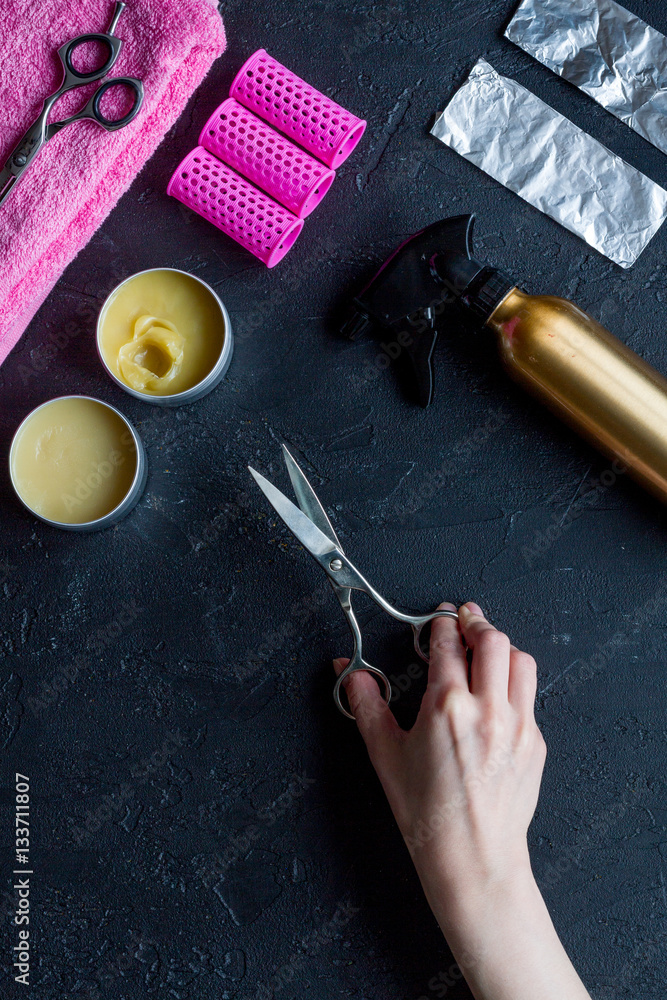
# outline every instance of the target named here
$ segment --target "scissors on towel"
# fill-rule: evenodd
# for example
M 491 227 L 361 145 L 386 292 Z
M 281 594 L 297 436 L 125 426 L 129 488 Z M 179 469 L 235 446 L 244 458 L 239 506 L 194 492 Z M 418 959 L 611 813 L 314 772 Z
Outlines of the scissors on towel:
M 378 678 L 383 688 L 386 701 L 390 701 L 392 692 L 390 681 L 382 670 L 369 664 L 363 659 L 361 631 L 351 604 L 351 590 L 358 590 L 368 595 L 390 616 L 412 627 L 415 652 L 428 663 L 428 657 L 420 646 L 420 634 L 424 626 L 439 617 L 459 618 L 455 611 L 440 610 L 424 615 L 408 615 L 394 608 L 371 586 L 346 556 L 329 519 L 308 480 L 284 444 L 283 455 L 298 504 L 298 508 L 263 476 L 250 467 L 251 474 L 285 524 L 325 571 L 344 612 L 353 635 L 354 647 L 350 662 L 337 678 L 333 694 L 335 703 L 341 712 L 349 718 L 354 718 L 341 701 L 342 684 L 354 671 L 366 671 Z
M 91 120 L 109 131 L 114 131 L 126 125 L 134 119 L 140 110 L 143 99 L 143 86 L 140 80 L 129 77 L 114 77 L 102 83 L 80 111 L 62 120 L 47 124 L 47 118 L 52 107 L 62 95 L 73 89 L 102 79 L 114 65 L 122 48 L 122 40 L 113 34 L 125 4 L 119 1 L 115 6 L 113 17 L 107 32 L 82 34 L 61 46 L 58 51 L 63 71 L 63 78 L 59 89 L 46 98 L 39 116 L 13 149 L 0 172 L 0 205 L 16 186 L 44 144 L 66 126 L 76 121 Z M 122 85 L 133 91 L 133 105 L 125 115 L 115 120 L 107 119 L 101 109 L 101 100 L 110 88 Z M 86 72 L 76 69 L 72 61 L 72 56 L 77 47 L 86 43 L 98 43 L 106 47 L 108 54 L 104 63 L 97 68 Z

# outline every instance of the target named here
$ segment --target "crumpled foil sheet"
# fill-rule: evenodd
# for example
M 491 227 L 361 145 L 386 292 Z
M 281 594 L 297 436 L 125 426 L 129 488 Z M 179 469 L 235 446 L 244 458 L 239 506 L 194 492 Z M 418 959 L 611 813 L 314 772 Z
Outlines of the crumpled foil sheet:
M 553 71 L 572 83 L 662 151 L 667 153 L 667 37 L 612 0 L 522 0 L 505 33 L 506 37 Z
M 616 263 L 626 268 L 631 266 L 667 217 L 667 191 L 648 178 L 515 81 L 502 76 L 484 59 L 480 59 L 433 126 L 431 133 L 471 162 Z

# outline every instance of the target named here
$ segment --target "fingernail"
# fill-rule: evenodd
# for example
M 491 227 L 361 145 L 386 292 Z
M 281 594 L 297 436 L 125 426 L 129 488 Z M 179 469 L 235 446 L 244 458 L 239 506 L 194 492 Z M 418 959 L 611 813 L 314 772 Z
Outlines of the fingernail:
M 459 612 L 463 611 L 466 618 L 474 615 L 483 617 L 483 613 L 481 608 L 475 603 L 470 601 L 463 605 Z
M 455 605 L 450 602 L 443 602 L 439 604 L 437 611 L 438 610 L 447 610 L 456 611 Z
M 341 666 L 341 659 L 339 658 L 334 658 L 332 662 L 335 670 L 339 670 Z

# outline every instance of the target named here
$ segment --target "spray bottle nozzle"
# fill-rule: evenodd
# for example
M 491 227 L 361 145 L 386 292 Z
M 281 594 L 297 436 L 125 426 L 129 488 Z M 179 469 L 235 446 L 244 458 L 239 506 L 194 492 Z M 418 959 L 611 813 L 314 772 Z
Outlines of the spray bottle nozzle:
M 390 331 L 395 341 L 410 359 L 416 379 L 419 402 L 428 407 L 433 395 L 432 354 L 440 327 L 456 320 L 454 314 L 459 302 L 485 319 L 489 312 L 483 291 L 498 275 L 497 271 L 479 263 L 472 256 L 472 232 L 475 215 L 462 215 L 434 223 L 408 239 L 387 259 L 371 281 L 353 301 L 353 310 L 340 331 L 353 339 L 376 325 Z M 501 277 L 502 287 L 507 291 L 513 284 Z M 492 297 L 498 300 L 495 290 Z
M 437 252 L 431 260 L 431 269 L 436 279 L 449 289 L 455 298 L 459 298 L 463 295 L 480 272 L 485 268 L 471 257 L 465 257 L 461 254 L 456 254 Z

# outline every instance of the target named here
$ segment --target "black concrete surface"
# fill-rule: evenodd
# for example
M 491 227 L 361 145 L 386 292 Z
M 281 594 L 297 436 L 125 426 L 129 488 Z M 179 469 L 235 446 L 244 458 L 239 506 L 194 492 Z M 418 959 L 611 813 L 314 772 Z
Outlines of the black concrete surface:
M 110 401 L 133 420 L 148 447 L 148 489 L 134 513 L 112 530 L 89 536 L 58 532 L 35 521 L 15 502 L 3 469 L 1 498 L 2 692 L 3 997 L 210 1000 L 469 997 L 428 908 L 355 728 L 333 708 L 331 657 L 350 652 L 350 636 L 322 574 L 273 516 L 246 471 L 248 461 L 287 489 L 279 448 L 286 441 L 309 472 L 350 555 L 387 597 L 410 609 L 429 609 L 442 599 L 479 601 L 493 621 L 539 660 L 538 718 L 550 749 L 541 797 L 530 835 L 535 871 L 572 958 L 595 998 L 664 998 L 667 924 L 665 754 L 667 584 L 664 510 L 506 379 L 486 339 L 451 329 L 438 345 L 436 403 L 426 412 L 412 405 L 401 386 L 400 362 L 382 370 L 377 341 L 342 341 L 336 327 L 344 301 L 404 237 L 442 216 L 475 211 L 479 251 L 530 289 L 572 297 L 663 372 L 667 371 L 667 228 L 658 233 L 635 267 L 625 273 L 428 136 L 428 126 L 481 54 L 657 181 L 667 183 L 666 158 L 621 123 L 501 38 L 514 5 L 507 2 L 230 2 L 222 6 L 230 44 L 176 126 L 92 241 L 68 269 L 0 371 L 3 454 L 19 421 L 37 404 L 61 393 L 85 393 Z M 272 272 L 164 193 L 167 180 L 248 53 L 261 46 L 368 121 L 368 132 L 285 260 Z M 229 308 L 238 339 L 229 377 L 205 400 L 171 412 L 135 401 L 106 379 L 95 356 L 93 314 L 114 283 L 137 270 L 160 265 L 183 268 L 211 283 Z M 32 799 L 32 986 L 7 981 L 15 937 L 11 864 L 14 772 L 30 776 Z M 360 611 L 372 656 L 399 678 L 412 660 L 408 638 L 370 607 Z M 632 0 L 631 9 L 667 32 L 666 8 Z M 415 681 L 396 704 L 407 722 L 420 692 Z M 45 349 L 70 322 L 67 343 L 50 357 Z

